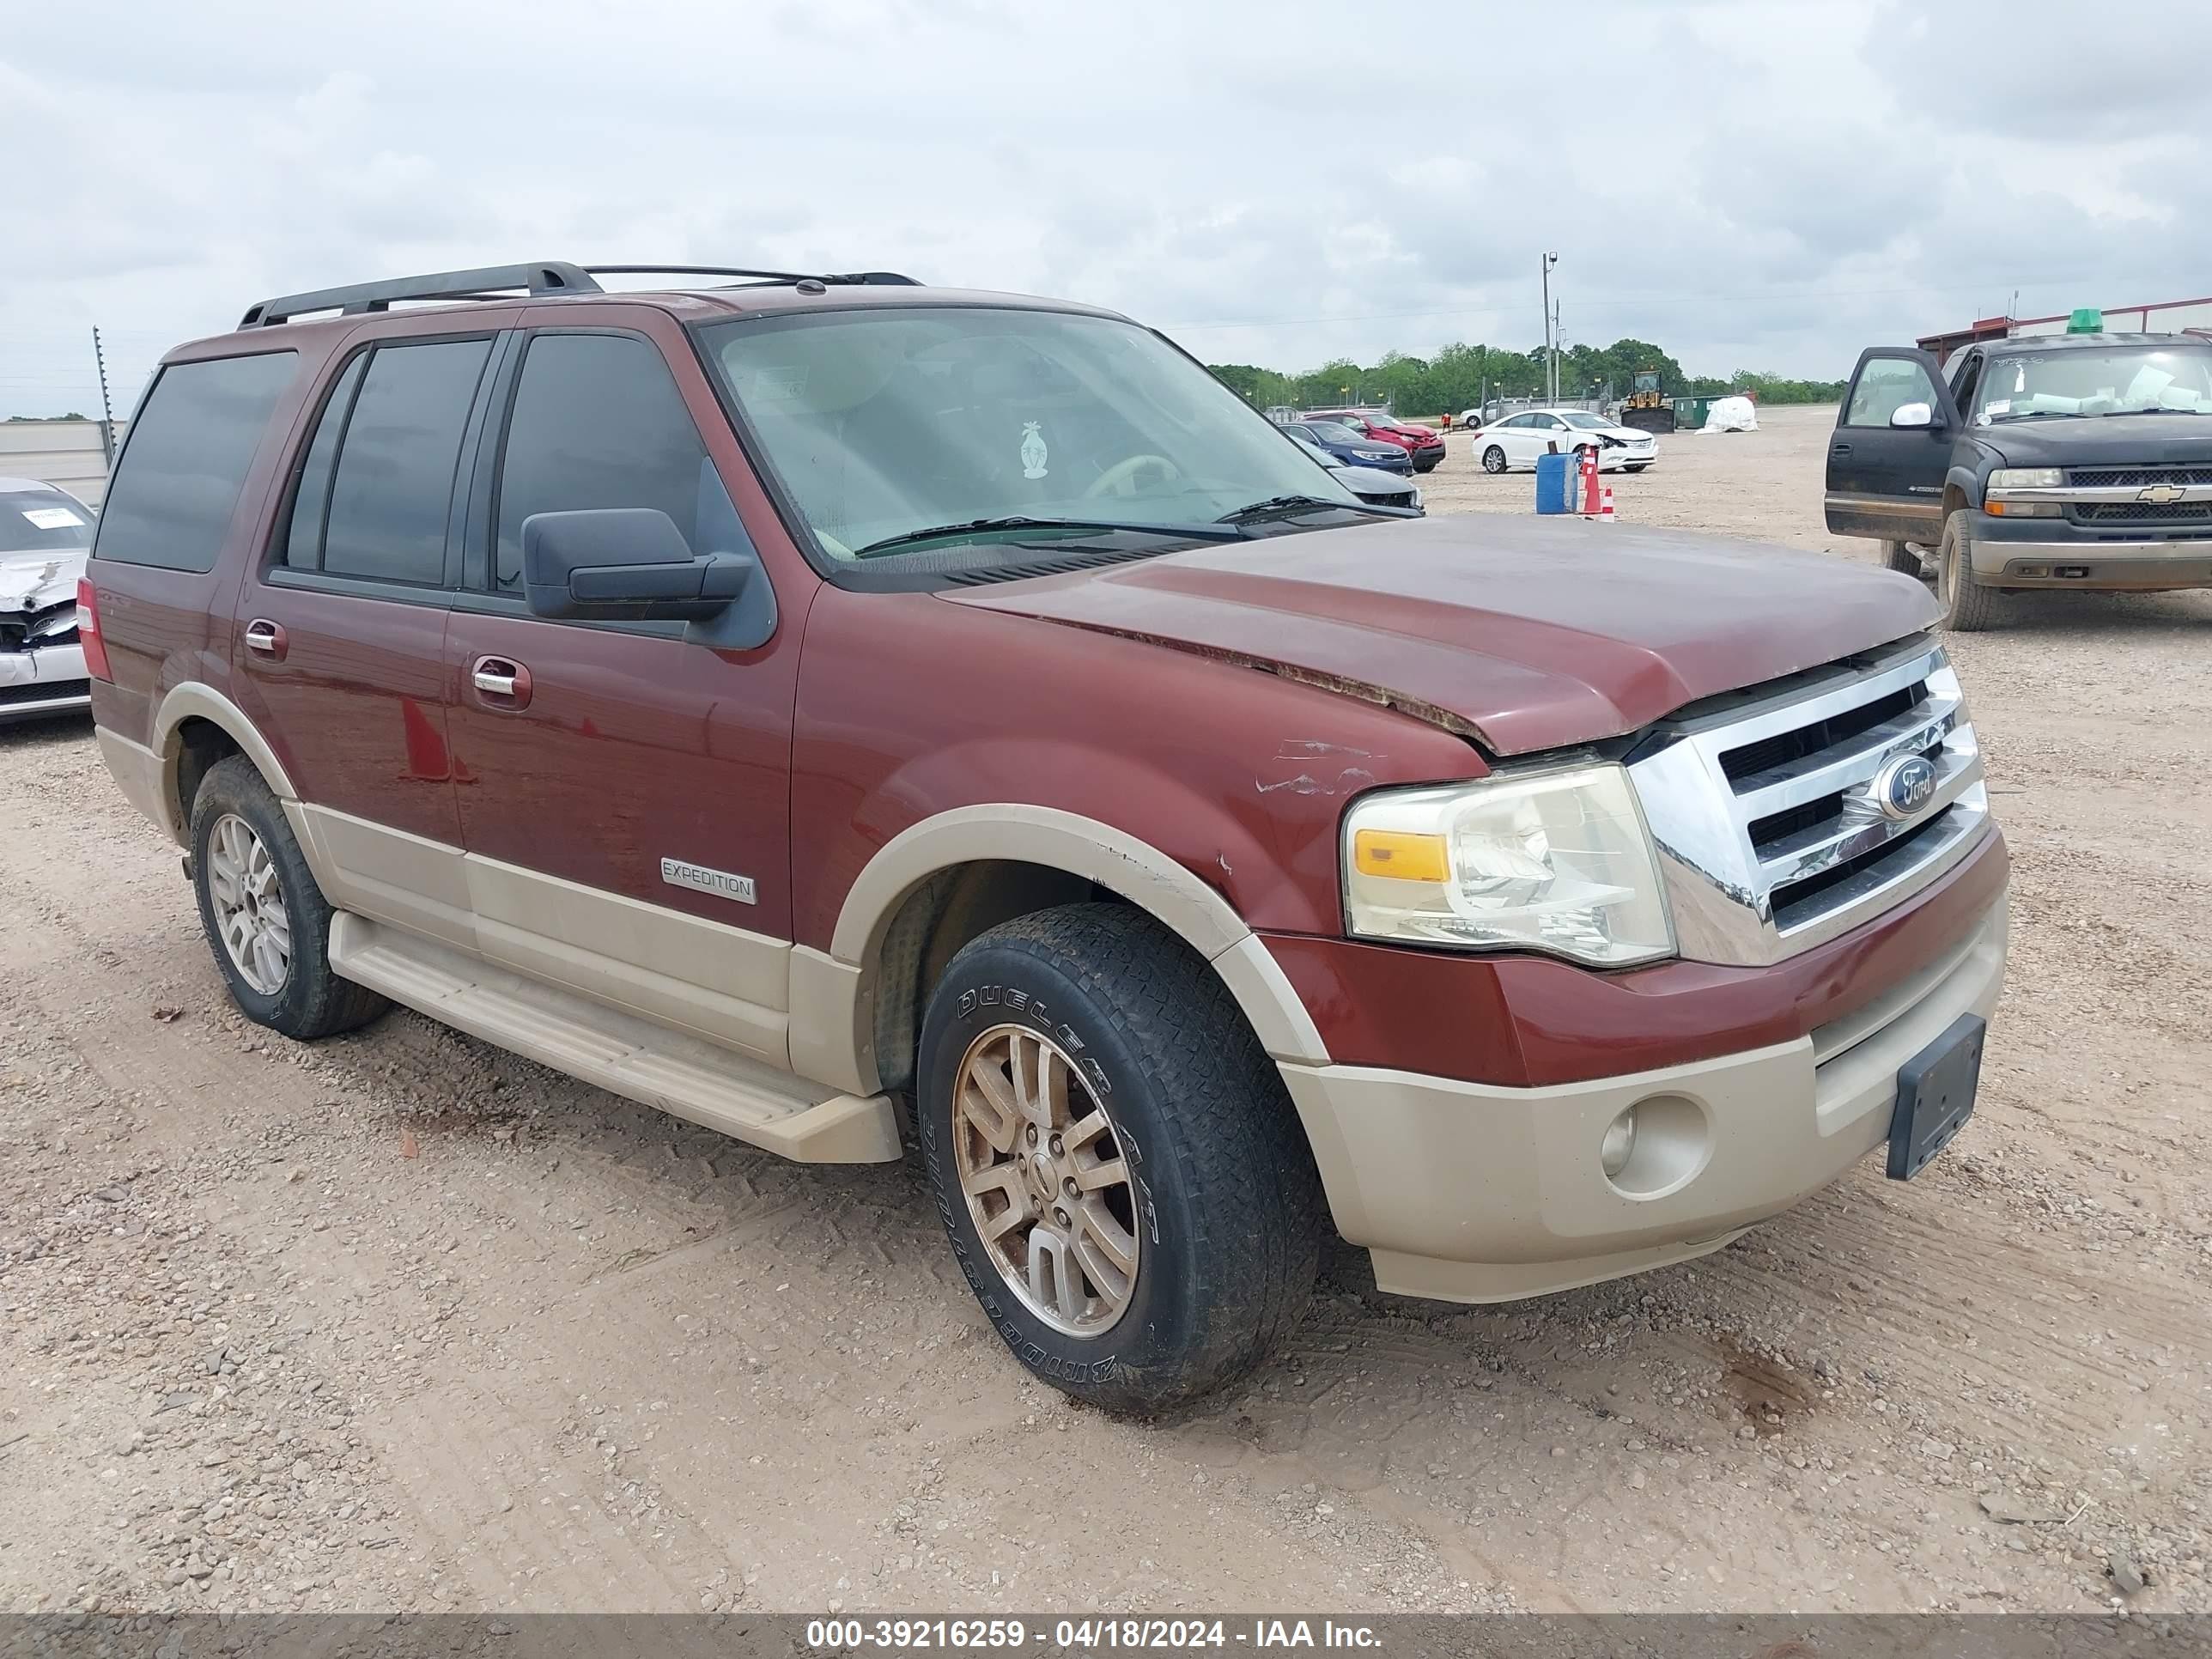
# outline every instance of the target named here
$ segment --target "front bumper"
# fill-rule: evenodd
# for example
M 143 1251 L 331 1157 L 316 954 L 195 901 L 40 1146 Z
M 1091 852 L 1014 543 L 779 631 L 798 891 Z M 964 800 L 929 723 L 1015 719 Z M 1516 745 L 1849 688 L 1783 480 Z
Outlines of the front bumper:
M 1498 1302 L 1563 1290 L 1704 1255 L 1832 1182 L 1888 1137 L 1899 1069 L 1964 1012 L 1990 1013 L 2002 987 L 2008 926 L 2002 897 L 1950 950 L 1878 999 L 1797 1040 L 1656 1071 L 1547 1087 L 1514 1089 L 1368 1067 L 1281 1062 L 1281 1071 L 1315 1152 L 1339 1231 L 1371 1253 L 1379 1288 L 1456 1302 Z M 1599 1149 L 1607 1127 L 1626 1109 L 1648 1101 L 1667 1129 L 1655 1147 L 1674 1174 L 1647 1192 L 1626 1191 L 1601 1172 Z
M 89 682 L 81 645 L 73 642 L 0 653 L 0 724 L 87 710 L 90 707 Z
M 1646 467 L 1654 465 L 1658 458 L 1656 447 L 1647 451 L 1637 451 L 1620 447 L 1601 453 L 1600 471 L 1620 471 L 1631 465 Z
M 1976 577 L 1983 585 L 2011 588 L 2061 588 L 2151 591 L 2212 586 L 2212 533 L 2127 538 L 2100 535 L 2053 519 L 2009 519 L 1978 512 L 1972 514 L 1967 533 Z

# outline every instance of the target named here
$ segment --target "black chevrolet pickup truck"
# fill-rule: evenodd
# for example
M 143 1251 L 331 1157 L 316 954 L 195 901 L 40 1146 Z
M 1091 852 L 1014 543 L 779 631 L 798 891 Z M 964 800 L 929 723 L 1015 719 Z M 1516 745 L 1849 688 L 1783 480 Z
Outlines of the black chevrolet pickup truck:
M 1912 348 L 1870 348 L 1858 361 L 1831 441 L 1826 472 L 1826 520 L 1831 533 L 1881 538 L 1891 568 L 1934 578 L 1948 629 L 1979 630 L 1999 620 L 1999 590 L 2041 588 L 2148 591 L 2212 587 L 2212 343 L 2194 336 L 2073 332 L 1978 342 L 1940 368 L 1931 355 Z

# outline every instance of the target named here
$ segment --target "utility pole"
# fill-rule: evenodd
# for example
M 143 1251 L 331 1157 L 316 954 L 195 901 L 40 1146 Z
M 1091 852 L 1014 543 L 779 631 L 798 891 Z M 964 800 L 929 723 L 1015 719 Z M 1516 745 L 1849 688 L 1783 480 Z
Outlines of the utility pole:
M 1553 345 L 1550 374 L 1549 399 L 1555 404 L 1559 400 L 1561 391 L 1559 357 L 1565 343 L 1559 302 L 1554 300 L 1551 333 Z
M 92 331 L 100 386 L 102 409 L 101 437 L 105 467 L 112 473 L 113 457 L 112 421 L 102 343 L 98 327 L 94 325 Z
M 1553 313 L 1549 293 L 1548 280 L 1550 272 L 1558 261 L 1559 256 L 1556 252 L 1547 252 L 1543 256 L 1541 264 L 1543 303 L 1545 325 L 1546 381 L 1547 401 L 1550 397 L 1550 390 L 1555 373 L 1556 359 L 1553 346 Z

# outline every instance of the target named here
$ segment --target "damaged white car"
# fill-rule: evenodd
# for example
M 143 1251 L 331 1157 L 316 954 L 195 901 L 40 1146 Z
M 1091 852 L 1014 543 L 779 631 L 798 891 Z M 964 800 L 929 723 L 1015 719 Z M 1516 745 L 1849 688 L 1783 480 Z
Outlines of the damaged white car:
M 89 684 L 77 629 L 77 582 L 84 573 L 95 516 L 93 508 L 53 485 L 33 480 L 0 477 L 0 724 L 89 708 Z

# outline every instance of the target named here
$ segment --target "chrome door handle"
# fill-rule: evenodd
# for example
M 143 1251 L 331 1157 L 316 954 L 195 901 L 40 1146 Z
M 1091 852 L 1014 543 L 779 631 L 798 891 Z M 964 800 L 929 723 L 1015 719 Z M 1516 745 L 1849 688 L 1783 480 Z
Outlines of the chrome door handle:
M 527 667 L 511 659 L 493 656 L 477 657 L 471 669 L 471 682 L 480 698 L 491 700 L 489 707 L 510 712 L 529 706 L 534 684 Z
M 288 643 L 286 634 L 282 625 L 266 619 L 256 618 L 247 623 L 243 634 L 244 643 L 250 652 L 279 660 L 285 655 Z

